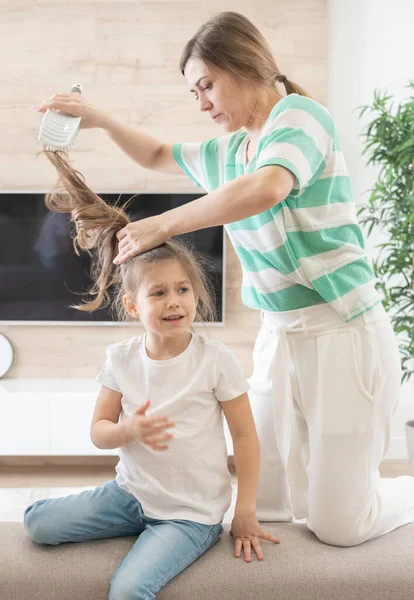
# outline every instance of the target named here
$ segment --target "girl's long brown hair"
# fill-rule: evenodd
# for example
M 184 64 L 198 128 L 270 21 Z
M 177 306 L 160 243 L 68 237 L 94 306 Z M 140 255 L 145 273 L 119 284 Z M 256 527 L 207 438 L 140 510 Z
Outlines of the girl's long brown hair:
M 277 80 L 282 75 L 269 45 L 263 36 L 253 23 L 243 15 L 235 12 L 227 11 L 218 14 L 202 25 L 196 33 L 187 43 L 182 53 L 180 61 L 180 70 L 183 75 L 188 60 L 193 56 L 201 59 L 208 64 L 228 73 L 240 81 L 245 81 L 259 86 L 274 87 Z M 288 95 L 294 93 L 309 97 L 308 93 L 301 87 L 286 77 L 284 84 Z
M 91 257 L 91 276 L 94 284 L 88 293 L 96 297 L 73 307 L 77 309 L 90 312 L 110 304 L 118 320 L 128 320 L 129 316 L 123 305 L 123 295 L 127 294 L 130 298 L 134 298 L 147 268 L 157 262 L 169 260 L 177 260 L 188 274 L 195 294 L 199 297 L 196 314 L 196 319 L 200 321 L 214 321 L 216 316 L 214 306 L 214 293 L 204 270 L 211 263 L 180 240 L 170 240 L 158 247 L 136 256 L 119 266 L 114 265 L 113 261 L 118 253 L 118 245 L 117 232 L 132 221 L 123 208 L 109 205 L 86 185 L 83 175 L 71 167 L 66 154 L 59 151 L 45 151 L 46 156 L 56 168 L 58 175 L 57 187 L 45 197 L 46 206 L 52 211 L 70 214 L 74 229 L 73 242 L 75 251 L 79 256 L 80 250 L 87 251 Z

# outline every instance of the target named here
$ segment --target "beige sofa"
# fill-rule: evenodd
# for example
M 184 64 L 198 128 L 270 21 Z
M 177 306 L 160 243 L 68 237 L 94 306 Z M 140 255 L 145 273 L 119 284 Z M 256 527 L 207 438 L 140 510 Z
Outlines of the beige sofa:
M 267 523 L 265 528 L 281 538 L 280 546 L 264 542 L 265 561 L 248 564 L 232 556 L 232 539 L 228 534 L 228 525 L 217 544 L 208 552 L 159 592 L 156 600 L 369 600 L 414 600 L 414 525 L 408 525 L 377 539 L 353 548 L 339 548 L 322 544 L 303 524 Z M 0 600 L 107 600 L 111 574 L 133 544 L 135 537 L 129 537 L 53 547 L 38 546 L 28 539 L 21 523 L 0 523 Z

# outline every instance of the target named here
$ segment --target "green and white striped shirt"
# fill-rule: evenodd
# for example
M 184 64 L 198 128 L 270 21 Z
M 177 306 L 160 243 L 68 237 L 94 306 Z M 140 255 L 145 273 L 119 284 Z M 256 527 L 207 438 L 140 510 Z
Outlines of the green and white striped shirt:
M 375 287 L 374 273 L 365 253 L 363 236 L 357 220 L 356 207 L 352 197 L 350 181 L 336 128 L 328 111 L 314 100 L 292 93 L 279 101 L 272 110 L 261 133 L 256 154 L 248 163 L 246 157 L 247 133 L 242 131 L 200 143 L 174 144 L 173 151 L 175 160 L 185 173 L 198 185 L 210 192 L 227 182 L 268 165 L 282 165 L 295 175 L 294 188 L 286 199 L 272 208 L 254 216 L 226 225 L 226 230 L 240 260 L 243 272 L 242 297 L 244 304 L 252 308 L 276 312 L 288 311 L 326 302 L 330 303 L 344 320 L 349 321 L 382 301 Z

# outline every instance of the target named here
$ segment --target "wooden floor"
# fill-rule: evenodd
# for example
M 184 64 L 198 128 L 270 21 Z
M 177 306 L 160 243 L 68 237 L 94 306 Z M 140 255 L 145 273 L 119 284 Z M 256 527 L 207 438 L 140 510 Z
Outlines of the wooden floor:
M 54 460 L 49 458 L 33 460 L 31 464 L 25 464 L 20 457 L 0 457 L 0 488 L 46 487 L 98 486 L 115 477 L 115 469 L 116 459 L 109 457 L 106 463 L 88 464 L 90 458 L 78 460 L 78 464 L 68 464 L 68 460 L 73 460 L 72 458 L 58 457 Z M 382 477 L 394 477 L 411 474 L 408 461 L 393 461 L 389 460 L 382 463 L 380 470 Z M 230 471 L 234 474 L 234 467 L 230 464 Z

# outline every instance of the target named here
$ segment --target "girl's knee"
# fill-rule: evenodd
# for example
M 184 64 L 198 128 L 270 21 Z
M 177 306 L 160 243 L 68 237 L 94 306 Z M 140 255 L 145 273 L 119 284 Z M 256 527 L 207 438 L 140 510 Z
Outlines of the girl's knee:
M 27 533 L 33 541 L 40 545 L 55 545 L 56 543 L 53 538 L 53 531 L 51 527 L 47 525 L 47 520 L 44 514 L 43 505 L 47 500 L 41 500 L 29 506 L 24 513 L 24 526 Z
M 152 600 L 156 595 L 148 595 L 148 590 L 141 590 L 137 589 L 137 583 L 133 584 L 118 577 L 114 580 L 111 583 L 109 595 L 109 600 Z
M 139 577 L 135 572 L 129 573 L 124 569 L 118 568 L 111 580 L 109 596 L 109 600 L 154 600 L 156 596 L 152 589 L 154 589 L 153 585 L 148 586 L 148 583 L 140 582 Z

